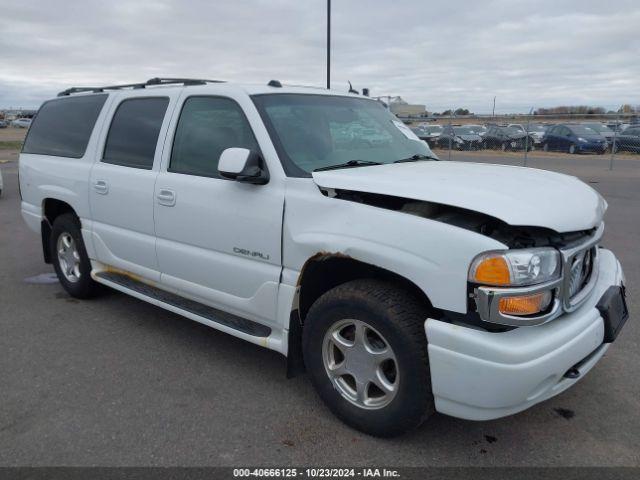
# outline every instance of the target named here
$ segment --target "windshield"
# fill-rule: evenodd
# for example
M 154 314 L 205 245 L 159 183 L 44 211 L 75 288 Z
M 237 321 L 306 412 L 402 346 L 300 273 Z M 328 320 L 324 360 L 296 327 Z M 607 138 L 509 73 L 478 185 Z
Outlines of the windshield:
M 524 133 L 524 130 L 520 129 L 522 128 L 518 126 L 507 126 L 505 127 L 498 127 L 504 132 L 502 133 L 513 134 L 520 134 Z
M 415 155 L 435 157 L 425 142 L 418 139 L 412 131 L 394 116 L 380 103 L 371 99 L 323 95 L 299 94 L 265 94 L 252 97 L 271 136 L 287 174 L 291 176 L 307 176 L 315 169 L 344 163 L 354 160 L 387 163 L 409 158 Z
M 571 125 L 570 128 L 574 134 L 579 135 L 599 135 L 599 132 L 595 130 L 590 126 L 580 125 Z
M 430 126 L 424 126 L 423 128 L 426 132 L 431 134 L 436 133 L 441 133 L 443 129 L 443 127 L 439 125 L 434 125 Z
M 456 135 L 477 135 L 480 131 L 480 129 L 476 127 L 472 126 L 455 126 L 457 127 L 453 127 Z
M 596 132 L 608 134 L 613 134 L 613 131 L 606 126 L 606 125 L 595 123 L 589 123 L 583 125 L 586 126 L 586 127 L 596 131 Z

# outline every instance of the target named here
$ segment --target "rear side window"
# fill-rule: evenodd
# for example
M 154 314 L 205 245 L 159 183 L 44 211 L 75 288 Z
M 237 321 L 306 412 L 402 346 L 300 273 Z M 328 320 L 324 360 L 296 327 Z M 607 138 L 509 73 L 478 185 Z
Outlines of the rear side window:
M 102 162 L 142 169 L 152 169 L 158 137 L 169 101 L 168 97 L 144 97 L 124 100 L 118 107 L 115 113 L 108 133 Z
M 175 134 L 169 167 L 168 171 L 179 173 L 218 178 L 218 162 L 221 154 L 226 148 L 237 147 L 258 151 L 258 145 L 250 126 L 242 110 L 236 102 L 228 98 L 212 97 L 190 97 L 184 103 Z
M 38 112 L 30 128 L 23 147 L 23 153 L 37 154 L 77 158 L 81 158 L 85 153 L 90 137 L 98 116 L 108 96 L 107 94 L 71 97 L 52 100 L 44 103 Z

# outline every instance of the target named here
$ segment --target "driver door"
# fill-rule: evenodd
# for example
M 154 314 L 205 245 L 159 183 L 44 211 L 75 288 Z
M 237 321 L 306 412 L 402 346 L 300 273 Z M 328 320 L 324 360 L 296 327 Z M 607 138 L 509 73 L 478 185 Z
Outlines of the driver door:
M 271 323 L 275 317 L 277 291 L 281 267 L 281 233 L 284 202 L 283 184 L 273 181 L 265 185 L 251 185 L 221 178 L 218 172 L 219 155 L 227 148 L 238 147 L 260 152 L 253 130 L 238 102 L 228 96 L 192 95 L 182 99 L 180 115 L 174 121 L 167 139 L 162 167 L 156 182 L 154 204 L 157 254 L 162 284 L 186 297 L 261 323 Z

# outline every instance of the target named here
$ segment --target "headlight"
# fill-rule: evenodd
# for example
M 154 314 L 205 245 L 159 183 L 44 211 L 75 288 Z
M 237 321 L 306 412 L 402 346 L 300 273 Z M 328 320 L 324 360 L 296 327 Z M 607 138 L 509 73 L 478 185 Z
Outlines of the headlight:
M 454 138 L 456 139 L 454 139 L 456 143 L 463 143 L 463 140 L 457 137 Z
M 469 281 L 480 285 L 501 286 L 522 286 L 533 285 L 554 280 L 560 278 L 561 268 L 560 253 L 555 249 L 546 247 L 528 249 L 488 252 L 478 255 L 472 262 L 468 274 Z
M 580 137 L 578 137 L 578 141 L 582 142 L 586 142 L 585 143 L 589 141 L 584 138 Z

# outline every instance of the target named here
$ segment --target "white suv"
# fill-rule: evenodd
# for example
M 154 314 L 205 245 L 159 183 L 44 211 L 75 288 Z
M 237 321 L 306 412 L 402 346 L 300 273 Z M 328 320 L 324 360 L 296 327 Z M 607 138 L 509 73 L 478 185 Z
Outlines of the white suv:
M 415 427 L 435 411 L 471 420 L 493 419 L 519 412 L 570 387 L 600 360 L 627 318 L 622 268 L 613 253 L 600 247 L 606 203 L 594 190 L 574 177 L 534 169 L 443 161 L 377 101 L 358 95 L 280 85 L 237 85 L 203 80 L 153 79 L 145 83 L 124 86 L 69 89 L 42 106 L 28 133 L 19 161 L 22 213 L 30 228 L 41 233 L 45 260 L 53 264 L 62 285 L 72 295 L 83 299 L 94 295 L 105 285 L 287 356 L 289 376 L 306 369 L 322 400 L 346 423 L 371 434 L 390 437 Z

